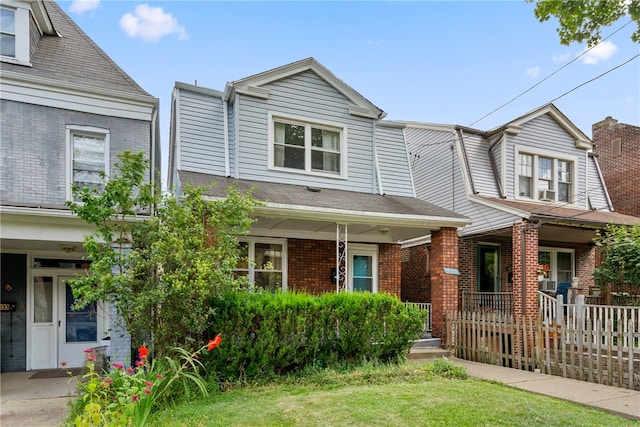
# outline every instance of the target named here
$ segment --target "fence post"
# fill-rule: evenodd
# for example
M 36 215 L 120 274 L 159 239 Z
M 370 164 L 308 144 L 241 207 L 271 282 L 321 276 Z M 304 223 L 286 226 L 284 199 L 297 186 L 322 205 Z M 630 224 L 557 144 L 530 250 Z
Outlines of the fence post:
M 564 324 L 564 303 L 563 298 L 564 298 L 562 294 L 558 294 L 556 298 L 556 324 L 560 325 Z

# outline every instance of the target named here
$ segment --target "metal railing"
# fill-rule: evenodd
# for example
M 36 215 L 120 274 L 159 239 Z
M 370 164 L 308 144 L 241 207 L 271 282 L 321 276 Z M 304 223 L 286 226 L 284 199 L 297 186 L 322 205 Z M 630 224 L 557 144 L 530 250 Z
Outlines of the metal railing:
M 491 311 L 506 314 L 513 314 L 513 294 L 506 292 L 495 292 L 491 293 L 487 292 L 472 292 L 466 291 L 462 293 L 462 298 L 461 311 Z
M 425 324 L 425 331 L 427 332 L 431 332 L 432 330 L 432 304 L 430 303 L 422 303 L 408 302 L 404 302 L 404 304 L 408 305 L 413 306 L 420 309 L 421 310 L 426 310 L 427 312 L 427 318 Z

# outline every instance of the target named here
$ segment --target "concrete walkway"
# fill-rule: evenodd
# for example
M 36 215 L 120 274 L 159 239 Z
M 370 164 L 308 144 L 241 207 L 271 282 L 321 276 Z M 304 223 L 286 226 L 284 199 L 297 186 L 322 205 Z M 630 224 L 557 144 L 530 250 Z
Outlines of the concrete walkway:
M 636 391 L 514 369 L 450 358 L 451 361 L 465 367 L 470 376 L 493 381 L 524 390 L 569 401 L 603 410 L 629 419 L 640 420 L 640 391 Z M 69 378 L 29 379 L 33 372 L 20 372 L 16 373 L 3 373 L 0 377 L 0 423 L 2 427 L 60 426 L 66 418 L 69 408 L 67 404 L 74 390 L 74 385 Z
M 35 372 L 23 372 L 1 373 L 0 378 L 0 426 L 5 427 L 52 427 L 62 425 L 69 412 L 68 402 L 70 401 L 75 390 L 75 381 L 68 377 L 37 379 L 29 379 Z
M 640 420 L 640 391 L 637 391 L 592 383 L 555 376 L 473 362 L 455 358 L 450 358 L 452 362 L 466 367 L 468 374 L 473 377 L 498 382 L 516 388 L 573 402 L 605 411 L 634 420 Z

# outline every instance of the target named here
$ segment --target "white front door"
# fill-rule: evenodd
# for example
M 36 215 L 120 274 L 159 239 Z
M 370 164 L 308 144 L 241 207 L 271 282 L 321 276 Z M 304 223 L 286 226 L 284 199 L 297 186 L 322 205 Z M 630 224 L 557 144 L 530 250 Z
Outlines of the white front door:
M 59 315 L 58 322 L 58 362 L 66 362 L 67 366 L 72 367 L 78 367 L 83 365 L 85 355 L 83 350 L 90 348 L 99 346 L 99 341 L 102 337 L 98 335 L 102 329 L 102 317 L 98 315 L 96 304 L 88 306 L 79 311 L 74 311 L 72 307 L 75 301 L 71 288 L 66 282 L 71 277 L 59 276 L 57 281 L 58 293 L 58 311 Z
M 351 244 L 348 247 L 349 260 L 348 258 L 348 269 L 349 291 L 359 291 L 378 292 L 378 250 L 377 245 Z
M 52 275 L 35 275 L 33 281 L 33 292 L 31 293 L 32 317 L 30 339 L 30 369 L 42 369 L 55 368 L 57 363 L 56 356 L 56 341 L 57 317 L 55 301 L 57 292 L 54 282 L 55 277 Z
M 105 315 L 98 315 L 95 304 L 80 311 L 73 311 L 72 306 L 75 301 L 70 287 L 66 282 L 72 276 L 53 273 L 34 274 L 31 296 L 32 320 L 30 328 L 29 369 L 51 369 L 59 367 L 60 362 L 66 362 L 67 367 L 81 367 L 84 363 L 85 349 L 98 346 L 104 332 Z

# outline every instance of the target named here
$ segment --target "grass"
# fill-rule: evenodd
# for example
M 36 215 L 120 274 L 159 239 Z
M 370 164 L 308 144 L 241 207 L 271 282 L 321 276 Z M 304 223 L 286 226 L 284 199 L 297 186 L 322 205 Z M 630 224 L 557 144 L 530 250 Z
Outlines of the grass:
M 499 384 L 468 378 L 464 369 L 449 362 L 439 361 L 435 364 L 388 366 L 368 366 L 342 371 L 311 371 L 302 376 L 289 377 L 273 383 L 249 386 L 233 387 L 228 391 L 212 394 L 208 399 L 179 405 L 154 414 L 151 425 L 158 426 L 428 426 L 436 425 L 461 426 L 640 426 L 640 423 L 572 403 L 511 388 Z

